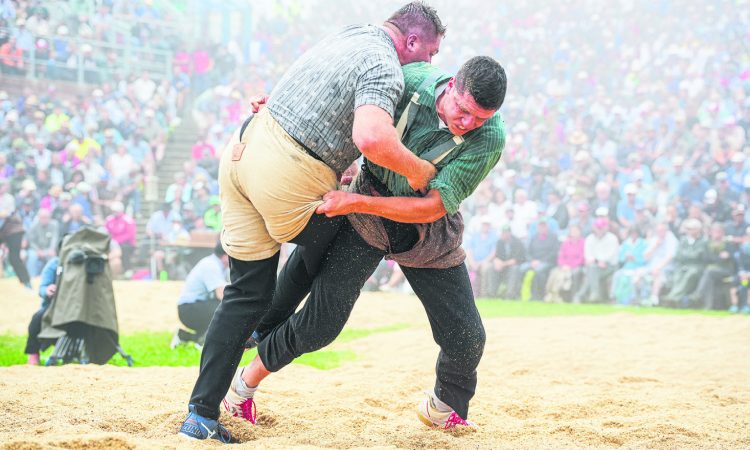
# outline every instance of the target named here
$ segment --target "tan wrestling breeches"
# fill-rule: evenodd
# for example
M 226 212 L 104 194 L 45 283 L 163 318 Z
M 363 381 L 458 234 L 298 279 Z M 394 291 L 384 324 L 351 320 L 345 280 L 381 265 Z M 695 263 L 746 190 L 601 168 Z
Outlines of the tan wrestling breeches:
M 219 181 L 223 227 L 221 235 L 222 246 L 229 256 L 238 260 L 249 261 L 269 258 L 279 251 L 281 244 L 294 238 L 304 229 L 325 193 L 337 188 L 336 174 L 329 166 L 311 156 L 290 136 L 284 131 L 267 110 L 263 109 L 253 119 L 247 127 L 240 142 L 238 129 L 222 153 L 219 170 Z

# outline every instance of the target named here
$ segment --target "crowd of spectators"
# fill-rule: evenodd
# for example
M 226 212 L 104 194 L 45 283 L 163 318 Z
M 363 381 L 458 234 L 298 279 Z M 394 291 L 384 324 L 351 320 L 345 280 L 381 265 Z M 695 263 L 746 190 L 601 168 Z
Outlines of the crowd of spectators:
M 449 31 L 433 63 L 452 71 L 474 54 L 494 55 L 505 67 L 509 76 L 509 94 L 502 111 L 509 133 L 502 161 L 462 209 L 467 225 L 465 245 L 477 295 L 494 297 L 607 302 L 742 309 L 748 311 L 746 299 L 750 214 L 745 208 L 750 198 L 750 152 L 747 141 L 750 124 L 750 11 L 731 0 L 699 4 L 666 0 L 601 2 L 584 0 L 571 3 L 530 2 L 487 5 L 471 1 L 459 8 L 442 1 L 430 2 L 445 16 Z M 282 72 L 287 63 L 321 36 L 323 24 L 379 20 L 387 8 L 382 3 L 364 2 L 321 8 L 309 1 L 267 20 L 259 31 L 260 48 L 286 48 L 290 52 L 264 55 L 277 61 L 271 74 Z M 386 262 L 370 285 L 387 290 L 397 288 L 402 279 L 396 266 Z M 292 24 L 312 31 L 303 35 L 293 32 Z
M 136 219 L 142 214 L 142 201 L 162 201 L 170 204 L 169 220 L 180 218 L 185 230 L 202 229 L 204 213 L 209 227 L 215 230 L 221 226 L 217 208 L 215 177 L 186 163 L 184 177 L 171 186 L 164 199 L 159 199 L 156 172 L 172 129 L 180 123 L 179 113 L 189 87 L 196 82 L 211 82 L 212 66 L 199 63 L 203 49 L 189 53 L 175 51 L 171 77 L 154 78 L 148 70 L 136 72 L 112 72 L 109 77 L 86 78 L 88 93 L 79 95 L 60 84 L 30 84 L 16 92 L 0 90 L 0 228 L 12 214 L 21 220 L 25 235 L 20 256 L 30 277 L 37 276 L 45 261 L 50 258 L 60 236 L 87 225 L 106 228 L 113 237 L 113 246 L 127 276 L 132 272 L 134 255 L 141 250 L 142 259 L 150 260 L 150 246 L 136 241 Z M 64 49 L 70 59 L 87 50 L 76 44 L 84 41 L 89 48 L 105 51 L 107 43 L 143 46 L 143 54 L 167 48 L 174 51 L 178 42 L 156 25 L 139 19 L 168 20 L 153 2 L 64 2 L 60 5 L 33 1 L 0 1 L 0 64 L 5 74 L 24 76 L 24 70 L 7 70 L 6 44 L 27 43 L 53 47 L 52 59 Z M 146 234 L 157 239 L 173 239 L 174 231 L 166 233 L 156 217 L 151 217 Z M 39 69 L 35 75 L 65 81 L 71 80 L 58 65 L 48 64 L 46 69 Z M 128 34 L 121 36 L 111 22 L 116 16 L 137 17 Z M 0 245 L 0 268 L 23 272 L 7 262 L 17 256 L 5 246 Z M 121 59 L 122 55 L 112 51 L 109 55 L 116 66 L 132 71 Z M 12 65 L 18 69 L 23 60 L 16 60 Z M 0 231 L 0 244 L 5 238 Z
M 495 21 L 488 18 L 481 36 L 496 36 L 479 44 L 472 51 L 494 53 L 507 67 L 511 84 L 508 101 L 502 110 L 509 132 L 502 164 L 465 206 L 469 230 L 464 241 L 477 295 L 515 299 L 615 302 L 622 304 L 665 304 L 680 307 L 723 308 L 746 311 L 750 213 L 746 208 L 750 199 L 750 61 L 746 49 L 750 39 L 750 12 L 729 1 L 687 5 L 674 1 L 601 3 L 583 0 L 573 8 L 560 4 L 502 6 Z M 517 9 L 508 28 L 495 30 L 507 9 Z
M 31 277 L 38 275 L 42 265 L 56 246 L 58 237 L 88 224 L 107 228 L 112 233 L 114 241 L 122 247 L 124 270 L 130 270 L 129 264 L 135 243 L 135 218 L 140 214 L 143 198 L 155 198 L 155 167 L 162 153 L 171 119 L 165 101 L 166 93 L 158 88 L 142 103 L 132 83 L 123 82 L 116 86 L 105 84 L 94 90 L 91 98 L 66 96 L 53 90 L 40 94 L 29 89 L 21 95 L 12 97 L 0 90 L 0 220 L 4 220 L 15 211 L 26 231 L 26 264 Z

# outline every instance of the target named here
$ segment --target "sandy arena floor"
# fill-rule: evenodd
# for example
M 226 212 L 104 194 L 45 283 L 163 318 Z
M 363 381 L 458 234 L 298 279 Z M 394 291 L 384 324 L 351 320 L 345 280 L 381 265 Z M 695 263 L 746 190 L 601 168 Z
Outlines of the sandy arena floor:
M 360 358 L 328 372 L 295 364 L 267 379 L 257 397 L 260 425 L 253 428 L 226 418 L 229 428 L 245 442 L 237 448 L 455 448 L 459 449 L 666 448 L 750 448 L 750 320 L 746 317 L 656 316 L 617 315 L 594 317 L 526 318 L 485 319 L 488 338 L 476 396 L 471 405 L 470 418 L 482 426 L 476 433 L 453 435 L 425 428 L 415 417 L 414 406 L 421 398 L 421 391 L 432 387 L 437 351 L 421 306 L 415 297 L 367 293 L 356 307 L 349 325 L 360 328 L 396 324 L 411 324 L 401 331 L 374 335 L 333 347 L 354 350 Z M 0 447 L 11 449 L 50 448 L 216 448 L 219 444 L 186 442 L 176 436 L 198 368 L 129 368 L 72 365 L 58 368 L 20 367 L 0 368 Z M 178 283 L 130 283 L 116 283 L 121 331 L 172 330 L 176 324 L 175 299 L 180 287 Z M 16 280 L 0 280 L 0 333 L 24 333 L 28 319 L 38 305 L 38 299 L 18 287 Z

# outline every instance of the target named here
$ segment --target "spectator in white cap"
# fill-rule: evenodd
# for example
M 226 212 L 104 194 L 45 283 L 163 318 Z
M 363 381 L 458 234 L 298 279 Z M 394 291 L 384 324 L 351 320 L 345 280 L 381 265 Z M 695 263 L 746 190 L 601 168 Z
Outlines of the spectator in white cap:
M 617 216 L 620 226 L 626 228 L 630 228 L 635 221 L 636 207 L 640 204 L 642 204 L 642 200 L 637 197 L 638 191 L 637 186 L 631 182 L 625 185 L 624 190 L 625 198 L 618 203 L 617 210 Z
M 605 181 L 600 181 L 596 183 L 594 191 L 594 197 L 590 205 L 594 211 L 602 207 L 606 208 L 609 212 L 609 220 L 617 220 L 617 214 L 616 216 L 618 201 L 617 195 L 612 195 L 612 189 L 610 184 Z
M 632 182 L 636 187 L 638 199 L 645 203 L 650 203 L 655 201 L 657 196 L 656 187 L 654 182 L 646 182 L 643 171 L 638 169 L 633 171 L 631 176 Z
M 17 215 L 20 219 L 23 225 L 24 230 L 28 231 L 34 224 L 37 213 L 37 206 L 32 194 L 21 199 L 20 199 L 18 208 L 16 212 Z
M 199 218 L 192 203 L 190 202 L 183 205 L 182 214 L 182 223 L 184 227 L 188 232 L 192 231 L 195 227 L 195 221 Z
M 33 48 L 35 44 L 34 41 L 34 35 L 27 29 L 26 24 L 26 20 L 23 18 L 18 18 L 16 21 L 16 27 L 14 31 L 13 35 L 16 39 L 17 45 L 23 52 L 30 52 Z
M 172 222 L 172 218 L 176 213 L 172 211 L 172 207 L 170 203 L 164 201 L 159 209 L 153 212 L 148 221 L 146 227 L 146 234 L 149 238 L 153 238 L 157 242 L 163 238 L 171 228 Z
M 534 273 L 531 284 L 531 301 L 542 301 L 544 298 L 547 280 L 551 271 L 556 265 L 559 248 L 559 240 L 557 235 L 551 228 L 550 223 L 555 219 L 550 219 L 542 216 L 536 223 L 535 229 L 530 230 L 530 237 L 528 245 L 527 258 L 527 262 L 521 264 L 518 272 L 513 275 L 519 276 L 514 284 L 518 286 L 530 270 Z
M 737 204 L 732 210 L 731 215 L 731 219 L 725 223 L 725 232 L 732 245 L 731 251 L 734 253 L 745 240 L 745 229 L 747 228 L 748 224 L 745 219 L 746 207 L 744 204 Z
M 136 227 L 135 220 L 124 212 L 124 205 L 118 201 L 113 201 L 110 207 L 112 214 L 106 218 L 105 227 L 110 234 L 113 240 L 118 243 L 122 251 L 122 262 L 123 270 L 127 272 L 131 269 L 131 260 L 135 247 Z
M 731 212 L 731 207 L 722 200 L 723 199 L 718 198 L 718 192 L 714 189 L 708 189 L 704 195 L 703 205 L 702 206 L 703 212 L 709 216 L 713 222 L 719 222 L 721 223 L 729 220 Z
M 627 166 L 619 170 L 618 182 L 620 186 L 623 186 L 634 181 L 634 175 L 636 171 L 640 171 L 643 177 L 644 184 L 653 184 L 653 177 L 649 168 L 648 165 L 642 163 L 640 154 L 636 152 L 630 152 L 627 157 Z
M 597 302 L 607 300 L 607 289 L 604 282 L 615 270 L 618 262 L 619 244 L 617 237 L 609 231 L 609 220 L 604 217 L 597 217 L 594 222 L 593 232 L 584 239 L 584 256 L 585 262 L 583 283 L 572 298 L 575 303 L 586 302 Z
M 671 231 L 667 222 L 659 222 L 649 233 L 646 246 L 645 257 L 647 264 L 638 274 L 638 284 L 640 288 L 641 298 L 643 306 L 654 306 L 659 304 L 659 294 L 666 279 L 666 274 L 671 270 L 673 261 L 678 245 L 678 240 Z
M 610 293 L 610 298 L 614 300 L 617 304 L 629 305 L 630 304 L 640 304 L 640 294 L 638 291 L 638 274 L 646 264 L 645 254 L 646 246 L 646 242 L 638 228 L 633 226 L 624 230 L 625 238 L 622 242 L 619 249 L 619 269 L 616 270 L 612 278 Z
M 723 171 L 717 173 L 715 177 L 715 189 L 719 198 L 729 205 L 733 207 L 736 205 L 740 198 L 740 194 L 731 188 L 727 173 Z
M 731 252 L 730 243 L 726 240 L 723 226 L 718 222 L 711 225 L 708 243 L 708 252 L 705 266 L 700 276 L 696 289 L 687 296 L 688 306 L 702 308 L 709 310 L 714 309 L 726 309 L 727 305 L 722 303 L 721 299 L 723 297 L 721 288 L 726 278 L 730 278 L 736 274 L 735 261 Z
M 667 177 L 670 194 L 675 197 L 679 194 L 681 186 L 689 180 L 689 176 L 690 170 L 685 169 L 685 161 L 684 157 L 680 155 L 677 155 L 672 158 L 672 165 L 671 170 L 669 170 L 663 175 Z
M 482 273 L 482 277 L 483 283 L 487 283 L 487 287 L 488 295 L 492 297 L 499 294 L 501 298 L 510 300 L 520 298 L 521 278 L 518 273 L 520 265 L 526 261 L 526 252 L 524 244 L 517 238 L 512 233 L 510 225 L 506 223 L 501 226 L 501 233 L 493 254 L 491 267 L 487 271 Z M 501 293 L 497 293 L 501 283 L 505 285 L 505 290 Z
M 56 185 L 63 186 L 69 174 L 69 170 L 64 164 L 61 152 L 53 152 L 50 156 L 50 164 L 49 168 L 50 182 L 51 184 Z
M 81 205 L 85 216 L 89 218 L 93 218 L 92 197 L 92 186 L 83 180 L 75 184 L 73 195 L 73 203 Z M 82 178 L 82 172 L 76 172 L 81 174 Z
M 150 74 L 144 70 L 141 75 L 133 84 L 133 89 L 137 99 L 142 105 L 146 105 L 150 101 L 154 94 L 156 89 L 156 83 L 151 78 Z
M 36 219 L 29 230 L 27 231 L 26 238 L 28 245 L 26 253 L 26 264 L 29 275 L 32 279 L 40 273 L 41 269 L 47 261 L 56 255 L 56 250 L 59 239 L 59 225 L 55 220 L 51 219 L 51 212 L 46 209 L 40 209 L 36 215 Z
M 568 227 L 569 219 L 569 213 L 566 205 L 562 203 L 562 199 L 558 190 L 553 188 L 547 193 L 547 206 L 545 211 L 545 215 L 554 219 L 558 225 L 560 230 L 564 230 Z
M 685 234 L 680 240 L 674 260 L 675 267 L 671 277 L 671 288 L 667 294 L 662 297 L 660 303 L 672 306 L 679 306 L 690 303 L 687 296 L 694 292 L 703 271 L 706 265 L 709 252 L 707 240 L 702 235 L 703 224 L 698 220 L 692 218 L 686 220 L 684 224 Z
M 72 203 L 72 198 L 70 194 L 66 192 L 61 194 L 61 203 L 60 208 L 62 209 L 66 204 L 69 205 L 62 216 L 62 224 L 61 235 L 75 232 L 84 226 L 92 225 L 92 220 L 85 216 L 83 208 L 79 203 Z
M 574 180 L 576 189 L 589 194 L 597 181 L 595 174 L 599 172 L 599 167 L 597 163 L 586 150 L 579 150 L 574 157 L 574 165 L 575 169 L 572 171 L 571 175 Z

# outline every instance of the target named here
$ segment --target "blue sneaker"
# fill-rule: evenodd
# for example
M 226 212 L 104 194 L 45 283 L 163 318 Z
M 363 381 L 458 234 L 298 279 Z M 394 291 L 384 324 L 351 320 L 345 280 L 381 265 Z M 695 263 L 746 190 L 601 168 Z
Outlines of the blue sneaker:
M 193 404 L 188 407 L 190 411 L 178 433 L 178 435 L 197 440 L 215 439 L 223 443 L 238 443 L 237 439 L 233 439 L 229 431 L 216 420 L 209 419 L 199 415 L 195 412 Z

